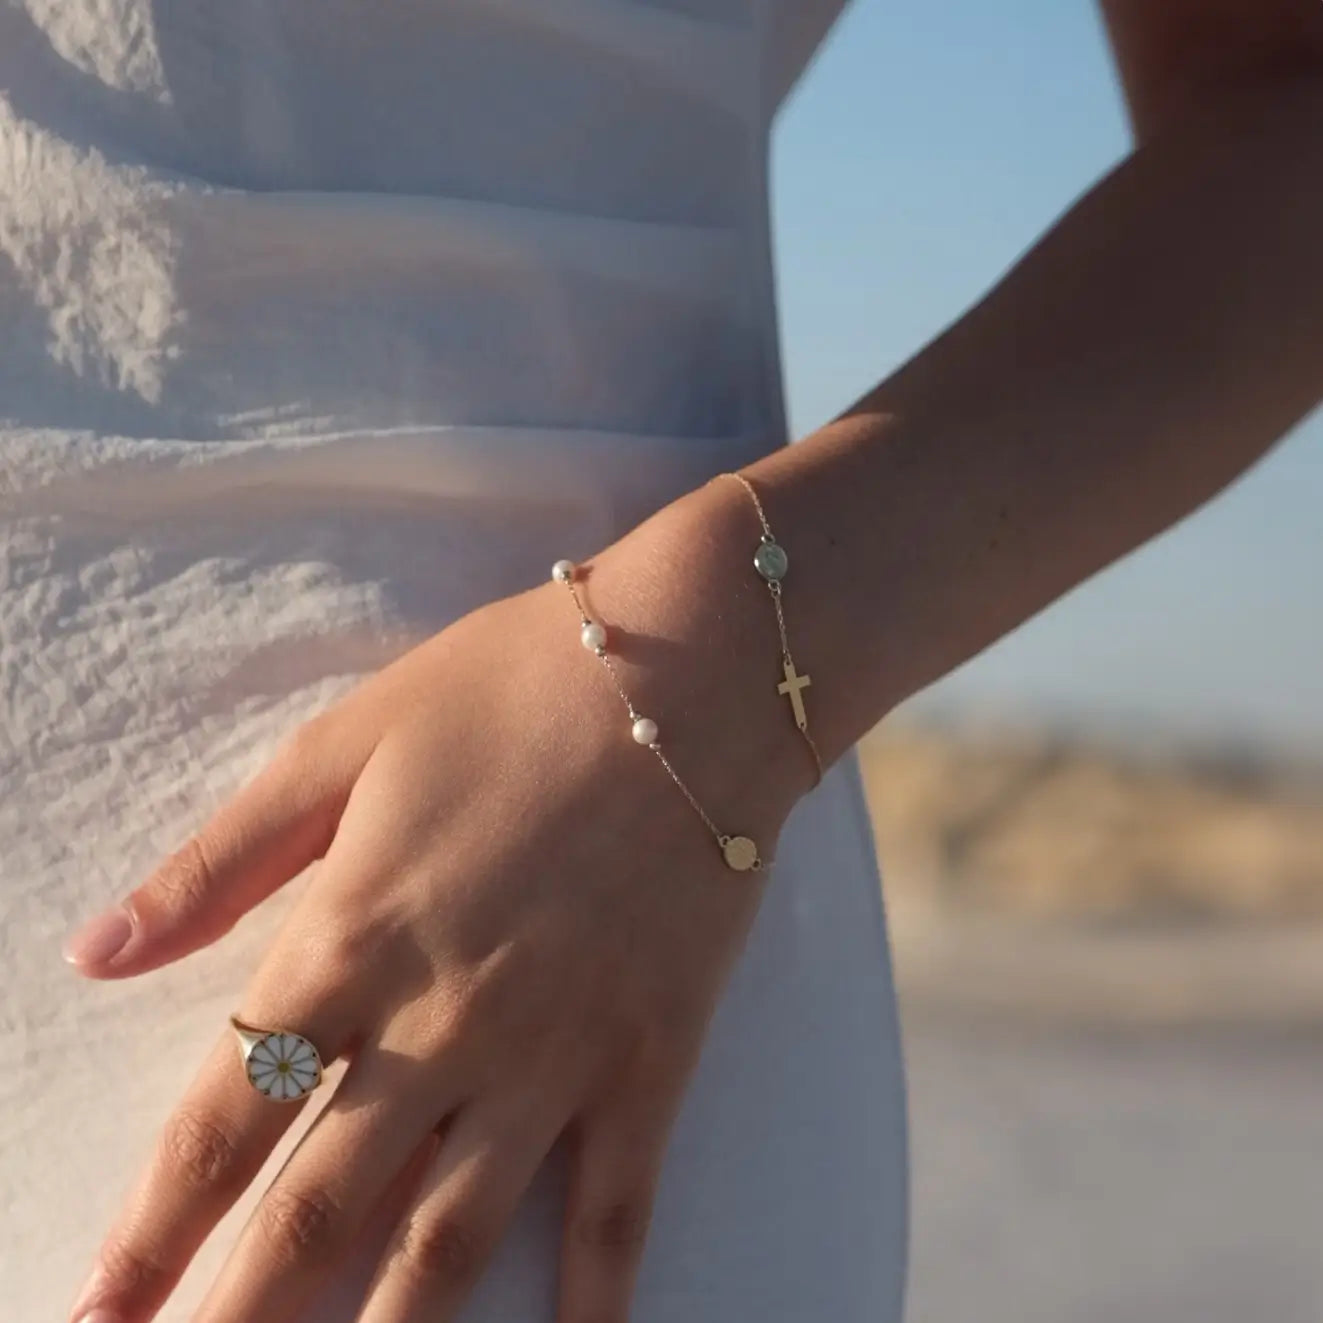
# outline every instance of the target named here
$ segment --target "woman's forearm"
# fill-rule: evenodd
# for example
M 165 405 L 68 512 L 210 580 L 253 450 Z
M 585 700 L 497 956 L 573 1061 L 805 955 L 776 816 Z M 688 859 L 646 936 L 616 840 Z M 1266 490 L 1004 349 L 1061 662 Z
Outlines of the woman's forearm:
M 812 673 L 812 728 L 828 759 L 846 750 L 895 704 L 975 654 L 1086 577 L 1186 515 L 1237 476 L 1323 398 L 1323 78 L 1269 89 L 1149 142 L 1084 197 L 976 308 L 838 420 L 749 468 L 792 563 L 785 596 L 801 668 Z M 737 489 L 720 498 L 747 536 Z

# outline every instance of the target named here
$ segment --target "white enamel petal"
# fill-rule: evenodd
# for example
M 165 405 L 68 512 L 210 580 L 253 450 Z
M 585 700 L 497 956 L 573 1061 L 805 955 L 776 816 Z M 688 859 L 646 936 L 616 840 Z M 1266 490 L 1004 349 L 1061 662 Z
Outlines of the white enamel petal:
M 249 1072 L 249 1078 L 253 1084 L 264 1091 L 269 1091 L 271 1085 L 278 1076 L 278 1072 L 273 1068 L 267 1068 L 263 1067 Z
M 279 1054 L 282 1061 L 289 1061 L 299 1045 L 300 1040 L 297 1036 L 287 1033 L 279 1036 Z
M 291 1078 L 295 1080 L 300 1090 L 305 1093 L 310 1091 L 317 1085 L 317 1076 L 315 1072 L 294 1068 L 291 1073 Z
M 300 1065 L 306 1062 L 310 1062 L 316 1058 L 316 1054 L 311 1044 L 307 1040 L 299 1039 L 289 1058 L 292 1064 Z
M 250 1079 L 253 1079 L 275 1073 L 276 1069 L 275 1065 L 270 1063 L 254 1061 L 250 1060 L 247 1064 L 246 1070 Z
M 272 1039 L 268 1037 L 263 1039 L 254 1047 L 249 1055 L 249 1060 L 268 1067 L 274 1068 L 278 1061 L 278 1057 L 272 1047 Z

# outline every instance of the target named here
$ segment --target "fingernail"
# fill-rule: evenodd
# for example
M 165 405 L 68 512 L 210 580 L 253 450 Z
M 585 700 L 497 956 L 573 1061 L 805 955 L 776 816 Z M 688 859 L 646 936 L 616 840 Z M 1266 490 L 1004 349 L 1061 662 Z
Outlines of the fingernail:
M 63 949 L 64 959 L 73 965 L 91 965 L 104 963 L 121 951 L 133 933 L 133 920 L 126 909 L 118 907 L 92 919 L 67 939 Z M 98 1319 L 95 1323 L 104 1323 Z
M 82 1288 L 74 1302 L 71 1312 L 73 1323 L 125 1323 L 121 1315 L 101 1305 L 86 1309 L 86 1301 L 98 1294 L 102 1294 L 108 1284 L 104 1276 L 103 1270 L 98 1264 L 84 1283 Z

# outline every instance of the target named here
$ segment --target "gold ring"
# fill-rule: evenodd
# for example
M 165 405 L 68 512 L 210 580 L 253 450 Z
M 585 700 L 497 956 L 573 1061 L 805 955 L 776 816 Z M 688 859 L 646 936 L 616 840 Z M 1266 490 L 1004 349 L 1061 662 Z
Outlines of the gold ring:
M 300 1101 L 314 1091 L 323 1079 L 322 1059 L 313 1044 L 301 1035 L 284 1030 L 259 1029 L 231 1016 L 230 1022 L 239 1041 L 247 1079 L 253 1088 L 267 1098 L 279 1102 Z

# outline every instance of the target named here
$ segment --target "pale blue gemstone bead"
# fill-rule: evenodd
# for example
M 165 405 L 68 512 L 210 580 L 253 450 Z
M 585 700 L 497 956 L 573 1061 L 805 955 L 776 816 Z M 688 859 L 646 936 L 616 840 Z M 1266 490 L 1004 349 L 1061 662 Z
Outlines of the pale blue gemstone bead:
M 788 556 L 782 547 L 774 542 L 766 541 L 761 543 L 755 555 L 754 561 L 755 567 L 760 575 L 769 582 L 778 582 L 784 578 L 788 569 Z

